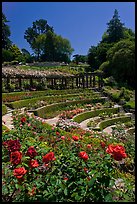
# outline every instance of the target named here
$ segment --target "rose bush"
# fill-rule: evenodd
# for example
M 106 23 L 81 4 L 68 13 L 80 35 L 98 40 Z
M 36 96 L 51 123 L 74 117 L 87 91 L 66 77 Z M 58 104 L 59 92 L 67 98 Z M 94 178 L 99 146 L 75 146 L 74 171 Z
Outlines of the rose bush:
M 21 115 L 15 113 L 13 120 L 15 128 L 10 131 L 3 131 L 3 135 L 2 140 L 3 144 L 2 149 L 2 198 L 3 202 L 101 202 L 126 201 L 130 202 L 135 201 L 134 183 L 135 181 L 132 166 L 134 158 L 134 151 L 133 142 L 129 136 L 124 133 L 114 134 L 112 137 L 104 133 L 91 131 L 86 131 L 79 128 L 72 128 L 68 132 L 61 129 L 59 127 L 51 126 L 47 124 L 39 118 L 31 117 L 27 114 Z M 123 178 L 123 186 L 118 188 L 115 184 L 118 178 Z M 26 122 L 20 127 L 22 117 L 26 117 Z M 116 158 L 123 158 L 122 162 Z M 75 136 L 79 139 L 74 140 Z

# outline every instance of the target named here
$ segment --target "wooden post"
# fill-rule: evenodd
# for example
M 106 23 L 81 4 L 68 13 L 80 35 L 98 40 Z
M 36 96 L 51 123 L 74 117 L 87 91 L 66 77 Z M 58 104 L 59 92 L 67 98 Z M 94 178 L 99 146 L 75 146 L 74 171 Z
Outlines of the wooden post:
M 88 74 L 86 74 L 86 88 L 88 88 Z
M 18 80 L 19 82 L 19 89 L 21 89 L 22 85 L 21 81 L 22 83 L 20 76 Z
M 85 83 L 84 76 L 82 76 L 82 85 L 84 89 L 85 87 Z
M 54 83 L 54 79 L 51 79 L 51 82 L 52 88 L 53 90 Z
M 90 87 L 92 87 L 92 75 L 90 73 Z
M 7 88 L 10 92 L 10 79 L 11 78 L 7 77 Z
M 33 88 L 33 80 L 34 79 L 30 78 L 30 88 Z
M 72 76 L 72 90 L 74 87 L 74 78 Z
M 95 74 L 93 77 L 93 87 L 95 87 Z
M 76 75 L 76 86 L 78 89 L 78 77 Z

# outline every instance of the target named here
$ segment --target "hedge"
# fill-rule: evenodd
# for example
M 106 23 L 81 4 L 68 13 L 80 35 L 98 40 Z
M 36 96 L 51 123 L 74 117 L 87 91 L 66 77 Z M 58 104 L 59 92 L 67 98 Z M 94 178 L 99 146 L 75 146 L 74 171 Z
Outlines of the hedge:
M 82 100 L 78 100 L 65 102 L 53 104 L 42 107 L 37 109 L 33 111 L 34 115 L 44 118 L 48 118 L 46 117 L 50 114 L 54 114 L 54 116 L 58 114 L 60 110 L 61 111 L 65 109 L 67 108 L 65 107 L 70 107 L 68 108 L 73 109 L 73 105 L 74 106 L 78 104 L 82 104 L 81 105 L 88 103 L 88 104 L 91 103 L 103 102 L 102 103 L 105 101 L 105 97 L 100 97 L 102 98 L 97 98 Z M 53 118 L 53 115 L 52 116 Z
M 108 112 L 113 113 L 114 113 L 114 114 L 118 112 L 119 112 L 119 108 L 117 107 L 115 108 L 106 108 L 93 111 L 90 111 L 82 113 L 74 117 L 73 120 L 74 121 L 78 123 L 82 123 L 81 122 L 92 117 L 98 116 L 99 114 L 105 112 L 110 113 Z
M 131 117 L 129 116 L 124 116 L 120 117 L 114 118 L 106 120 L 105 120 L 99 123 L 99 125 L 98 125 L 101 131 L 105 128 L 109 126 L 117 123 L 118 122 L 122 122 L 123 123 L 127 122 L 131 120 Z
M 133 134 L 135 131 L 135 127 L 131 128 L 130 127 L 127 131 L 128 134 Z
M 2 116 L 6 114 L 7 113 L 7 109 L 6 105 L 3 104 L 2 107 Z
M 11 102 L 19 100 L 32 98 L 35 97 L 46 96 L 57 95 L 77 93 L 93 93 L 95 92 L 91 89 L 85 88 L 86 89 L 79 88 L 81 89 L 75 89 L 59 90 L 51 90 L 51 89 L 43 91 L 34 91 L 18 92 L 6 93 L 2 93 L 2 101 L 5 102 Z
M 35 98 L 22 100 L 17 101 L 9 103 L 7 103 L 7 107 L 8 106 L 11 108 L 16 109 L 24 107 L 28 107 L 36 105 L 36 103 L 41 102 L 39 101 L 44 101 L 48 103 L 48 104 L 53 103 L 62 102 L 67 100 L 71 100 L 71 98 L 75 99 L 75 98 L 80 96 L 84 96 L 84 94 L 80 94 L 79 93 L 75 94 L 69 94 L 63 95 L 57 96 L 59 95 L 53 96 L 43 96 Z M 90 94 L 88 95 L 90 98 L 97 97 L 97 94 L 95 93 L 91 94 L 90 96 Z M 37 106 L 39 106 L 38 104 Z
M 129 102 L 125 102 L 127 103 L 123 105 L 123 108 L 128 109 L 135 109 L 135 101 L 127 101 Z

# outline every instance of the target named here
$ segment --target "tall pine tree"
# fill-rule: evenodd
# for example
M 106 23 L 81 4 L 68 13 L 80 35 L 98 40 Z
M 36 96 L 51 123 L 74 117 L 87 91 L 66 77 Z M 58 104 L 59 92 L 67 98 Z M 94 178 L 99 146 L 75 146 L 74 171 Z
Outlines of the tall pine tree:
M 4 14 L 2 12 L 2 48 L 4 49 L 8 49 L 10 46 L 12 42 L 11 41 L 9 38 L 11 34 L 9 26 L 8 27 L 7 22 L 9 22 Z
M 107 32 L 106 32 L 108 36 L 108 42 L 111 43 L 117 42 L 122 39 L 124 38 L 124 24 L 120 22 L 119 16 L 118 15 L 118 11 L 115 9 L 113 17 L 109 22 L 108 24 L 107 22 L 108 27 Z

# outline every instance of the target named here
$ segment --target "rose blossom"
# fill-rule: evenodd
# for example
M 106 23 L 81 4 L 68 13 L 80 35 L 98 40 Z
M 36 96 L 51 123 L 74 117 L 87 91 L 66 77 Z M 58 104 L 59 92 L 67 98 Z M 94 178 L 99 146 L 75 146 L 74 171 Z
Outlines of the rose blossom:
M 61 136 L 61 139 L 64 140 L 65 140 L 65 136 Z
M 19 179 L 23 177 L 23 175 L 25 175 L 27 171 L 24 167 L 20 167 L 13 170 L 13 172 L 14 176 Z
M 87 159 L 88 161 L 88 156 L 86 152 L 83 151 L 79 153 L 79 157 L 86 161 Z
M 21 161 L 22 155 L 22 153 L 18 151 L 13 151 L 15 152 L 11 152 L 10 158 L 10 162 L 14 164 L 14 165 L 18 165 Z
M 37 160 L 30 160 L 29 164 L 30 168 L 35 168 L 39 166 L 39 164 Z
M 22 123 L 25 123 L 26 121 L 26 117 L 22 117 L 21 120 Z
M 30 157 L 30 158 L 34 158 L 37 154 L 37 153 L 33 146 L 30 146 L 27 151 L 26 155 Z
M 19 140 L 17 139 L 15 140 L 9 140 L 5 141 L 5 143 L 4 144 L 9 148 L 7 149 L 11 152 L 15 151 L 20 150 L 21 145 L 20 144 Z
M 57 159 L 54 157 L 54 153 L 52 152 L 50 152 L 44 156 L 43 157 L 43 162 L 48 163 L 51 161 Z
M 72 138 L 74 141 L 78 141 L 79 139 L 79 137 L 77 136 L 72 136 Z
M 111 154 L 113 158 L 117 161 L 123 160 L 122 159 L 127 157 L 127 154 L 125 152 L 125 148 L 121 145 L 115 145 L 111 144 L 111 146 L 110 144 L 106 150 L 107 153 Z

